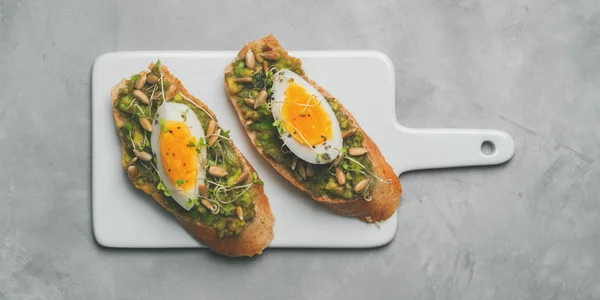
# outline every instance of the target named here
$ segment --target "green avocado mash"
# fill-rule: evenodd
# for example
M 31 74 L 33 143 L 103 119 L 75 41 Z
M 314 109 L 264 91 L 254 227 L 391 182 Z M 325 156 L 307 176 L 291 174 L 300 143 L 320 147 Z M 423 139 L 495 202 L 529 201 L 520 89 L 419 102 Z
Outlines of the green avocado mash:
M 149 105 L 136 100 L 132 93 L 135 89 L 135 84 L 140 76 L 136 74 L 129 79 L 126 87 L 119 90 L 119 100 L 115 102 L 115 106 L 128 121 L 118 131 L 125 151 L 124 159 L 129 162 L 134 156 L 133 149 L 153 154 L 154 160 L 144 162 L 139 158 L 133 165 L 137 168 L 137 175 L 133 179 L 136 186 L 152 186 L 150 193 L 161 192 L 166 196 L 163 204 L 170 211 L 200 222 L 215 229 L 219 237 L 226 237 L 238 235 L 255 216 L 254 202 L 248 190 L 255 184 L 262 184 L 255 174 L 250 175 L 243 182 L 235 184 L 242 171 L 242 161 L 237 155 L 229 138 L 228 131 L 221 129 L 219 140 L 211 146 L 207 145 L 209 136 L 206 141 L 201 139 L 196 146 L 198 152 L 201 147 L 207 147 L 207 168 L 211 166 L 218 166 L 224 169 L 229 175 L 220 178 L 207 174 L 208 195 L 206 198 L 190 199 L 188 204 L 192 207 L 189 211 L 185 210 L 170 197 L 170 193 L 162 183 L 156 169 L 156 155 L 152 153 L 150 145 L 151 132 L 145 130 L 140 124 L 140 118 L 154 119 L 159 106 L 166 100 L 186 105 L 195 113 L 205 130 L 212 118 L 207 112 L 185 99 L 183 95 L 178 92 L 170 99 L 165 99 L 162 95 L 162 91 L 168 91 L 169 83 L 160 79 L 154 85 L 146 82 L 141 89 L 151 101 Z M 152 74 L 160 78 L 160 60 L 148 75 Z M 208 200 L 214 209 L 209 209 L 202 204 L 203 199 Z M 241 207 L 243 218 L 238 217 L 236 210 L 237 206 Z
M 288 168 L 299 182 L 303 184 L 313 194 L 319 196 L 329 196 L 337 198 L 350 199 L 361 198 L 370 193 L 374 185 L 369 183 L 365 193 L 356 193 L 353 188 L 358 182 L 370 176 L 372 165 L 366 155 L 348 158 L 346 154 L 338 167 L 342 170 L 346 178 L 346 183 L 341 185 L 336 181 L 335 170 L 331 164 L 317 165 L 311 165 L 315 173 L 311 176 L 303 176 L 299 168 L 292 168 L 296 159 L 300 163 L 304 163 L 299 159 L 283 144 L 277 128 L 274 124 L 275 121 L 268 107 L 271 100 L 272 78 L 273 74 L 282 69 L 288 69 L 302 76 L 304 73 L 300 65 L 291 60 L 286 60 L 283 55 L 276 61 L 268 61 L 269 70 L 265 76 L 261 64 L 256 64 L 254 69 L 249 69 L 243 59 L 233 63 L 233 72 L 226 74 L 226 81 L 230 92 L 238 95 L 238 106 L 246 121 L 250 120 L 249 130 L 256 133 L 255 144 L 269 157 Z M 329 104 L 333 110 L 343 132 L 352 130 L 349 121 L 341 110 L 337 98 L 326 98 Z M 356 133 L 344 139 L 343 144 L 345 154 L 351 147 L 363 147 L 363 134 L 359 129 Z M 256 109 L 245 102 L 244 98 L 255 98 L 259 91 L 263 88 L 268 92 L 267 103 Z M 253 77 L 252 83 L 236 83 L 235 79 L 242 77 Z M 255 49 L 254 53 L 258 53 L 261 49 Z

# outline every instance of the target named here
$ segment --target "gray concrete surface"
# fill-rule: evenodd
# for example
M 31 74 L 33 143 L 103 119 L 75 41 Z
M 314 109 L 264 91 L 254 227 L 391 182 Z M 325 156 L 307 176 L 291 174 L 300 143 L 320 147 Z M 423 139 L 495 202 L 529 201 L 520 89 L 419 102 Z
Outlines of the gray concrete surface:
M 589 0 L 486 0 L 373 1 L 357 2 L 296 1 L 292 2 L 225 1 L 208 5 L 193 1 L 26 1 L 0 0 L 0 281 L 0 299 L 517 299 L 600 299 L 600 164 L 600 2 Z M 203 250 L 118 250 L 99 247 L 92 237 L 90 206 L 90 83 L 92 62 L 104 52 L 123 50 L 227 50 L 272 31 L 290 49 L 377 49 L 390 55 L 396 67 L 397 110 L 400 123 L 416 127 L 466 127 L 502 129 L 514 135 L 517 153 L 510 163 L 496 167 L 417 172 L 401 176 L 404 192 L 399 215 L 399 229 L 395 240 L 386 247 L 370 250 L 270 250 L 257 259 L 226 259 Z

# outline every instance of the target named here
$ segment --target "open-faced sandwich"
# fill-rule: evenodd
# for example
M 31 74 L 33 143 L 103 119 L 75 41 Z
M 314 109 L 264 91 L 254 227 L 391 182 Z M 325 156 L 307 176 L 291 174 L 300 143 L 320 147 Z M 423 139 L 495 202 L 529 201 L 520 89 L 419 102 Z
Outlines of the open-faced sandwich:
M 262 183 L 251 166 L 229 138 L 228 131 L 220 126 L 214 114 L 206 105 L 190 94 L 160 61 L 150 65 L 148 70 L 132 76 L 129 80 L 124 79 L 114 87 L 111 94 L 114 119 L 122 145 L 122 164 L 135 187 L 150 195 L 160 205 L 175 216 L 180 223 L 192 236 L 218 253 L 230 256 L 252 256 L 261 253 L 273 237 L 272 227 L 274 220 L 267 198 L 264 193 Z
M 401 187 L 398 178 L 377 147 L 341 102 L 307 77 L 298 58 L 291 57 L 273 36 L 246 43 L 234 61 L 225 69 L 224 80 L 226 91 L 251 141 L 263 157 L 283 176 L 294 185 L 336 213 L 346 216 L 358 217 L 367 222 L 377 222 L 385 220 L 394 213 L 400 201 Z

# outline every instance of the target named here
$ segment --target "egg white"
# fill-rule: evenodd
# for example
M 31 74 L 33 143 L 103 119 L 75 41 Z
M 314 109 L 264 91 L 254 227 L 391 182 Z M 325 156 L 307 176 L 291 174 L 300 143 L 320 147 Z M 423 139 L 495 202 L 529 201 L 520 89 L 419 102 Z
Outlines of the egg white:
M 316 96 L 316 100 L 321 103 L 321 105 L 326 112 L 330 119 L 332 124 L 332 138 L 321 144 L 317 145 L 312 149 L 309 145 L 302 144 L 297 141 L 287 132 L 280 133 L 280 137 L 288 148 L 297 156 L 301 159 L 309 163 L 316 164 L 324 164 L 332 162 L 338 155 L 342 149 L 343 141 L 340 127 L 334 112 L 324 97 L 309 83 L 300 76 L 290 70 L 282 69 L 273 76 L 272 101 L 271 107 L 273 116 L 276 121 L 282 121 L 282 109 L 286 91 L 289 84 L 288 80 L 291 79 L 297 84 L 303 87 L 308 93 Z
M 151 147 L 156 159 L 157 168 L 159 176 L 166 189 L 171 193 L 171 197 L 183 208 L 189 211 L 192 206 L 188 206 L 188 199 L 196 199 L 198 193 L 197 188 L 198 184 L 206 182 L 206 170 L 204 167 L 207 157 L 206 147 L 202 147 L 200 155 L 196 182 L 193 189 L 186 193 L 181 189 L 173 185 L 165 174 L 163 167 L 163 163 L 159 152 L 160 134 L 162 129 L 160 123 L 160 119 L 167 121 L 176 121 L 185 123 L 197 142 L 201 138 L 205 139 L 205 134 L 200 122 L 194 112 L 183 104 L 170 102 L 166 102 L 158 107 L 155 119 L 152 123 Z M 185 119 L 181 116 L 185 115 Z

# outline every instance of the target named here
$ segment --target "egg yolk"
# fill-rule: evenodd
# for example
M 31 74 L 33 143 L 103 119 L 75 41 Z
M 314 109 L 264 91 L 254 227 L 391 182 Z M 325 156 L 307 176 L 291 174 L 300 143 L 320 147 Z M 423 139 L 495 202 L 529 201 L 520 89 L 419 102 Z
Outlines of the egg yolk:
M 179 189 L 188 192 L 195 187 L 199 157 L 195 147 L 196 141 L 194 137 L 185 123 L 176 121 L 166 121 L 164 128 L 160 133 L 159 142 L 160 154 L 164 173 L 172 184 Z
M 285 93 L 284 103 L 282 106 L 282 117 L 284 121 L 282 123 L 289 134 L 297 141 L 302 144 L 312 146 L 321 144 L 325 141 L 330 140 L 332 136 L 332 123 L 328 114 L 325 110 L 322 103 L 319 102 L 316 97 L 310 94 L 300 85 L 294 82 L 290 82 Z

